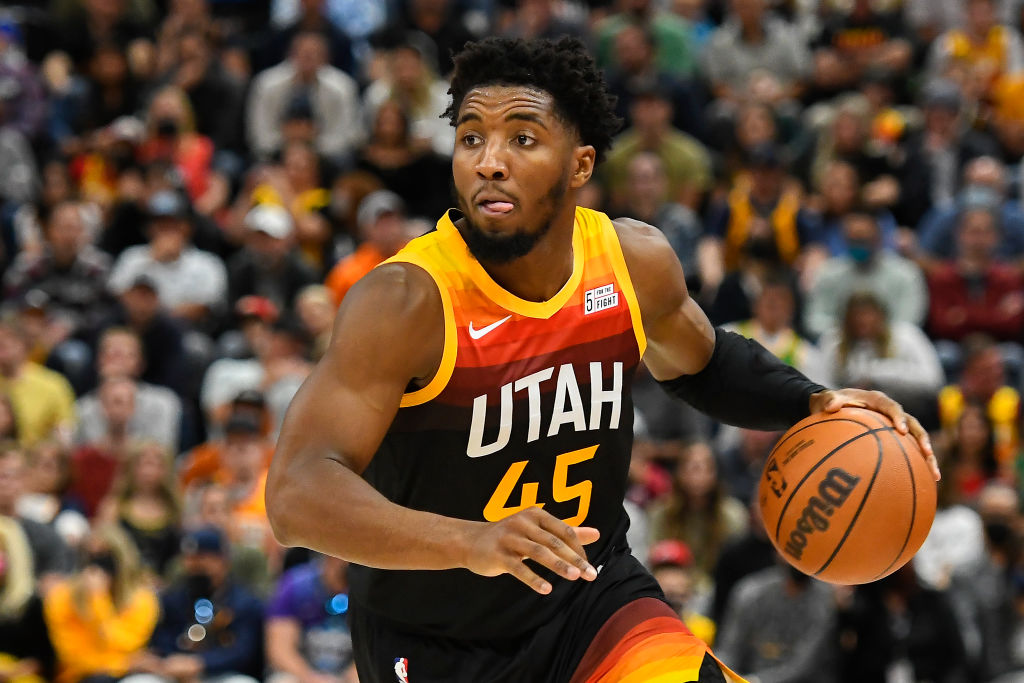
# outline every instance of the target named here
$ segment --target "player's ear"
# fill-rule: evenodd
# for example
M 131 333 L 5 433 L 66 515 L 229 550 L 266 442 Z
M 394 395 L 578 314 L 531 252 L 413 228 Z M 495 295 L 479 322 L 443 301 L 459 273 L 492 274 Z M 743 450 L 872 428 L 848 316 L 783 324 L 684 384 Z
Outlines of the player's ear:
M 570 183 L 570 188 L 577 189 L 585 185 L 592 175 L 594 170 L 595 165 L 596 153 L 594 147 L 590 145 L 582 145 L 576 147 L 574 151 L 573 171 Z

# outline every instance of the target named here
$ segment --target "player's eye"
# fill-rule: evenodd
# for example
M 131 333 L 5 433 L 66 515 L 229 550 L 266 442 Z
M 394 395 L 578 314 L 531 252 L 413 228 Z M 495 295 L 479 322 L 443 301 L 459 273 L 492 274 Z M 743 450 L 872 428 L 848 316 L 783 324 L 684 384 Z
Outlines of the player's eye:
M 471 147 L 479 144 L 482 140 L 478 135 L 472 134 L 467 134 L 462 137 L 462 141 L 465 146 Z
M 514 137 L 516 144 L 523 146 L 529 146 L 535 143 L 535 139 L 530 136 L 526 134 L 520 133 Z

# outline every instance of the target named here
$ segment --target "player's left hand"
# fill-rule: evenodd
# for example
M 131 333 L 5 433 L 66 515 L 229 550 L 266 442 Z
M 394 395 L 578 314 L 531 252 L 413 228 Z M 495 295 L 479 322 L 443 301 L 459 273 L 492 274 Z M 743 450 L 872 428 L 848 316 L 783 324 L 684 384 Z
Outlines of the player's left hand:
M 929 436 L 916 418 L 906 413 L 900 404 L 882 392 L 850 388 L 836 390 L 828 390 L 813 394 L 810 399 L 810 409 L 812 413 L 823 412 L 834 413 L 846 406 L 859 407 L 876 411 L 889 417 L 899 434 L 910 433 L 917 441 L 937 482 L 942 478 Z

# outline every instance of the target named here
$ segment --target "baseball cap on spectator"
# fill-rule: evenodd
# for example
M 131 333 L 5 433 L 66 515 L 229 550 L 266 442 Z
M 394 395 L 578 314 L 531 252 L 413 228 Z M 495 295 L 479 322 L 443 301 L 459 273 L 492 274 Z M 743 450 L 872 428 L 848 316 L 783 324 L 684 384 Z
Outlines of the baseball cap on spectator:
M 27 291 L 19 300 L 19 307 L 21 311 L 34 311 L 45 312 L 50 302 L 51 298 L 43 289 L 34 288 Z
M 965 187 L 958 195 L 958 204 L 961 210 L 982 209 L 990 211 L 995 211 L 1000 205 L 1002 200 L 998 192 L 989 187 L 975 185 Z
M 297 120 L 310 121 L 314 120 L 314 112 L 312 102 L 308 93 L 304 92 L 300 92 L 291 97 L 286 106 L 283 118 L 283 122 L 293 121 Z
M 267 204 L 260 204 L 250 210 L 243 221 L 246 227 L 253 231 L 258 231 L 277 239 L 287 239 L 292 233 L 293 224 L 290 214 L 283 207 Z
M 132 280 L 128 288 L 129 289 L 144 288 L 156 293 L 158 292 L 158 287 L 156 282 L 153 277 L 145 273 L 140 273 Z
M 752 168 L 779 168 L 783 166 L 783 162 L 779 148 L 774 144 L 769 142 L 765 142 L 755 145 L 750 151 L 748 157 L 748 166 Z
M 279 311 L 276 305 L 271 301 L 264 297 L 253 295 L 248 295 L 240 298 L 235 305 L 235 313 L 240 319 L 255 318 L 265 323 L 273 323 L 278 319 Z
M 150 218 L 184 218 L 188 216 L 189 212 L 189 206 L 185 199 L 178 193 L 171 190 L 162 190 L 157 192 L 152 196 L 147 204 L 147 212 Z
M 687 568 L 694 566 L 694 558 L 692 552 L 686 543 L 673 539 L 659 541 L 651 549 L 649 553 L 649 565 L 653 568 L 664 566 L 673 566 Z
M 955 83 L 945 80 L 935 80 L 924 88 L 923 106 L 927 108 L 934 108 L 945 109 L 954 112 L 958 112 L 962 105 L 962 95 L 960 89 Z
M 631 87 L 630 92 L 634 99 L 655 99 L 667 102 L 672 102 L 672 94 L 669 89 L 653 79 L 645 79 Z
M 265 399 L 264 395 L 261 391 L 254 389 L 247 389 L 238 393 L 232 401 L 233 406 L 249 406 L 261 408 L 265 407 Z
M 403 200 L 396 194 L 387 190 L 378 190 L 367 195 L 360 203 L 357 215 L 357 222 L 360 227 L 370 225 L 376 221 L 382 216 L 391 213 L 404 214 L 405 208 Z
M 181 552 L 186 555 L 203 554 L 225 555 L 226 551 L 226 540 L 223 534 L 216 526 L 205 526 L 191 531 L 184 536 L 181 543 Z
M 145 136 L 145 124 L 137 118 L 130 116 L 120 116 L 107 126 L 107 130 L 115 141 L 124 141 L 136 144 L 141 143 Z
M 262 433 L 262 426 L 259 421 L 251 414 L 247 412 L 236 412 L 231 414 L 224 427 L 224 431 L 226 435 L 258 435 Z

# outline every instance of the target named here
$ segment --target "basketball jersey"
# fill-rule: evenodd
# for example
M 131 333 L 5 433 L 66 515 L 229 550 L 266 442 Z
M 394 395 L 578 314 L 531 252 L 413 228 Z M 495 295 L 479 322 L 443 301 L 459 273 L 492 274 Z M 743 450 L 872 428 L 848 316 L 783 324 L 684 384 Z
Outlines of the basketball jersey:
M 444 347 L 439 369 L 430 382 L 403 395 L 399 411 L 364 476 L 381 493 L 398 505 L 456 518 L 494 522 L 534 505 L 573 525 L 599 528 L 601 539 L 586 547 L 589 561 L 597 568 L 613 548 L 624 549 L 628 522 L 623 506 L 632 439 L 631 381 L 646 344 L 638 306 L 613 224 L 605 214 L 577 207 L 572 241 L 574 268 L 566 284 L 547 302 L 524 301 L 500 287 L 471 255 L 448 214 L 441 218 L 435 230 L 414 240 L 388 261 L 414 264 L 428 273 L 438 286 L 444 313 Z M 509 575 L 482 577 L 463 569 L 436 571 L 380 570 L 354 565 L 350 573 L 353 600 L 380 616 L 426 633 L 476 640 L 512 636 L 529 631 L 548 620 L 575 591 L 586 590 L 587 581 L 566 581 L 539 566 L 527 563 L 553 584 L 552 594 L 542 596 Z

